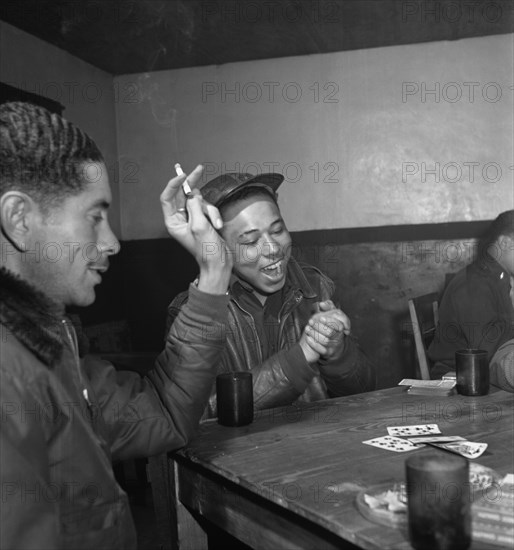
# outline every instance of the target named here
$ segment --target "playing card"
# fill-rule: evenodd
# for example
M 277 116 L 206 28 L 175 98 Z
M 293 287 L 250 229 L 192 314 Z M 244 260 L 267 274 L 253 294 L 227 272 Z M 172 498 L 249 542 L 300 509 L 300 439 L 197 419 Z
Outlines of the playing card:
M 404 385 L 427 388 L 444 388 L 451 389 L 455 385 L 456 381 L 455 379 L 428 380 L 409 379 L 402 379 L 397 385 Z
M 453 436 L 436 435 L 432 436 L 410 437 L 407 440 L 414 444 L 423 443 L 440 443 L 458 441 L 465 441 L 465 438 L 461 436 Z
M 423 424 L 421 425 L 399 426 L 387 427 L 388 434 L 394 436 L 418 436 L 434 434 L 440 434 L 441 432 L 437 425 L 438 424 Z
M 457 442 L 441 443 L 432 443 L 432 445 L 454 452 L 463 456 L 469 459 L 473 459 L 483 454 L 486 449 L 488 445 L 487 443 L 482 443 L 466 441 L 455 441 Z
M 406 440 L 396 437 L 388 435 L 376 438 L 365 441 L 363 443 L 388 450 L 396 452 L 404 452 L 414 450 L 420 447 L 420 446 L 415 445 Z

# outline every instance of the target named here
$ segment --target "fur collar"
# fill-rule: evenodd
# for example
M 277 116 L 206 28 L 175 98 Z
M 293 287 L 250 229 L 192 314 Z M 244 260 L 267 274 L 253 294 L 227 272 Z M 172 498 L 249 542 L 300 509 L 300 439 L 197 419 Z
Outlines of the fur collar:
M 63 352 L 62 329 L 62 317 L 58 306 L 41 292 L 13 273 L 0 266 L 0 323 L 47 366 L 51 367 L 60 360 Z

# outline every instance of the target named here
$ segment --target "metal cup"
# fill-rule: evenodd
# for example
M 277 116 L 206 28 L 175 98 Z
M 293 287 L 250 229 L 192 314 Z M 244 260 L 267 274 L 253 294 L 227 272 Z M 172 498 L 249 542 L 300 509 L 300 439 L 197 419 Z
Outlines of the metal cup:
M 462 349 L 455 352 L 456 376 L 456 388 L 458 393 L 467 396 L 473 396 L 486 395 L 489 391 L 489 367 L 487 359 L 487 351 L 478 349 Z
M 254 412 L 253 397 L 253 386 L 252 373 L 247 371 L 240 371 L 220 374 L 216 377 L 217 411 L 218 423 L 227 426 L 241 426 L 249 424 L 253 421 Z
M 407 494 L 409 534 L 412 546 L 417 550 L 464 550 L 470 547 L 472 520 L 469 475 L 469 463 L 464 457 L 442 451 L 427 451 L 408 458 L 406 462 Z

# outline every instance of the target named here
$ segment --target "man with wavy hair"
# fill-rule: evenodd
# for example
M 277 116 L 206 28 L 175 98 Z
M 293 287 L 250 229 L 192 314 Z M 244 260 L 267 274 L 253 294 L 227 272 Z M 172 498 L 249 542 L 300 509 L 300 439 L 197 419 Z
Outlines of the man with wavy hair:
M 66 314 L 67 306 L 87 306 L 95 300 L 95 288 L 120 246 L 107 221 L 111 192 L 102 153 L 90 137 L 66 119 L 30 104 L 16 102 L 0 105 L 0 244 L 2 252 L 0 270 L 0 409 L 2 413 L 0 436 L 1 514 L 0 548 L 135 549 L 136 538 L 127 497 L 114 478 L 111 461 L 152 455 L 182 447 L 194 432 L 212 387 L 215 367 L 224 343 L 223 332 L 227 316 L 227 289 L 231 266 L 229 259 L 202 254 L 204 241 L 216 244 L 220 254 L 225 245 L 215 229 L 222 227 L 217 209 L 205 203 L 196 188 L 187 200 L 181 187 L 186 175 L 171 179 L 160 198 L 167 230 L 197 259 L 200 271 L 198 283 L 190 288 L 190 299 L 168 335 L 164 349 L 151 372 L 143 378 L 134 373 L 116 371 L 107 361 L 79 356 L 76 333 Z M 201 177 L 201 166 L 187 177 L 193 189 Z M 217 329 L 211 338 L 204 330 L 206 324 Z

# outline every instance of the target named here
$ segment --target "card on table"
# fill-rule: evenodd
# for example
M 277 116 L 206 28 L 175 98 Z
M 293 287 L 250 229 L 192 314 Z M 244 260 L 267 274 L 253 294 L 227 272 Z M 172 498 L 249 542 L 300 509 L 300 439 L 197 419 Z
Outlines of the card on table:
M 380 448 L 396 452 L 405 452 L 417 449 L 423 445 L 415 445 L 406 440 L 389 435 L 375 438 L 369 440 L 363 441 L 363 443 Z
M 414 386 L 420 388 L 431 388 L 440 389 L 444 388 L 449 389 L 453 388 L 456 384 L 456 380 L 452 379 L 430 380 L 406 379 L 402 379 L 397 385 L 403 385 Z
M 436 435 L 431 436 L 409 437 L 408 441 L 415 444 L 422 443 L 438 443 L 460 441 L 466 441 L 465 437 L 459 436 L 452 436 Z
M 453 441 L 455 442 L 443 443 L 432 443 L 432 445 L 454 452 L 463 456 L 469 459 L 473 459 L 478 457 L 482 455 L 486 449 L 488 445 L 487 443 L 483 443 L 466 441 Z
M 400 426 L 387 427 L 388 434 L 392 436 L 419 436 L 435 434 L 440 434 L 441 432 L 437 424 L 424 424 L 420 425 Z

